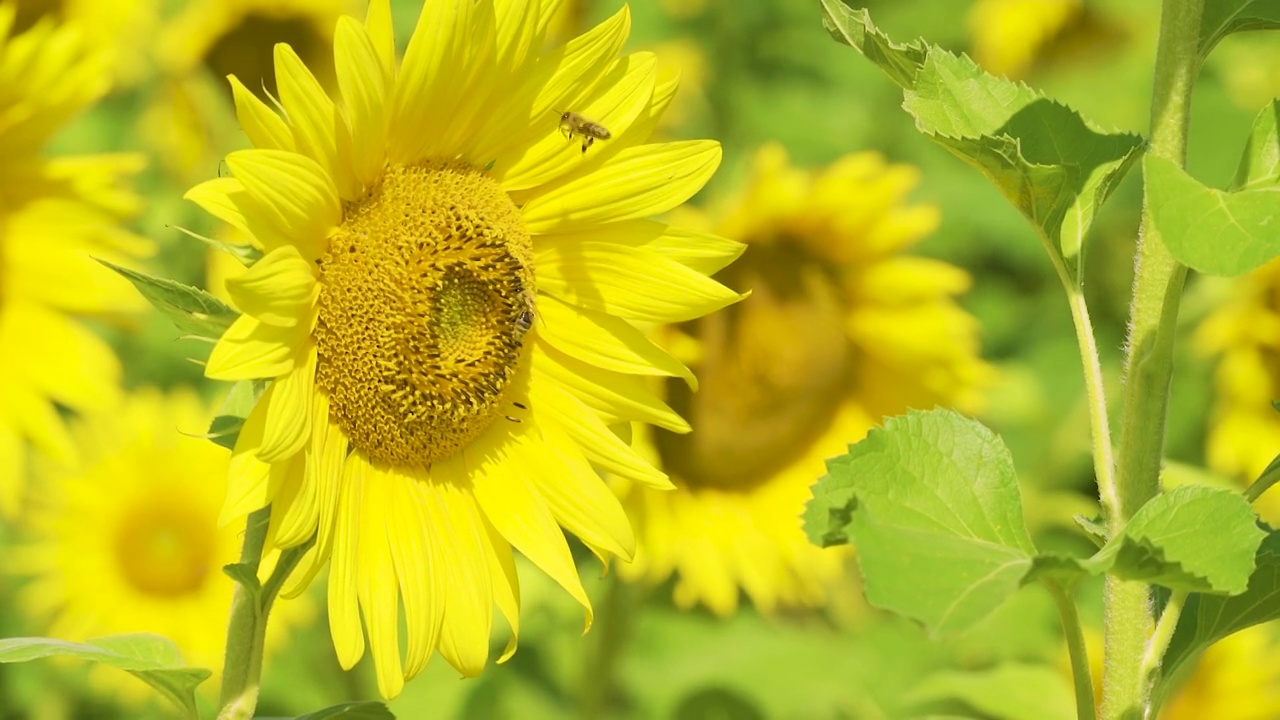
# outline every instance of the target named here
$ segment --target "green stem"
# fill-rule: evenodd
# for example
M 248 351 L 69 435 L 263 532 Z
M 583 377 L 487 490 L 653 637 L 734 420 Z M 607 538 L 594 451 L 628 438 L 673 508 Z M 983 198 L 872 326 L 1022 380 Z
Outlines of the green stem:
M 1159 669 L 1178 623 L 1188 595 L 1186 591 L 1174 591 L 1170 597 L 1150 639 L 1140 667 L 1140 675 L 1148 686 L 1147 693 Z
M 585 720 L 598 720 L 605 717 L 613 694 L 616 668 L 628 639 L 630 629 L 629 625 L 634 607 L 631 588 L 613 571 L 608 577 L 604 601 L 597 612 L 594 630 L 595 641 L 585 656 L 586 661 L 582 668 L 579 716 Z
M 1260 475 L 1258 479 L 1246 490 L 1245 495 L 1246 500 L 1251 503 L 1256 502 L 1259 497 L 1279 481 L 1280 483 L 1280 456 L 1276 456 Z
M 282 553 L 269 579 L 260 586 L 249 586 L 237 581 L 233 595 L 231 615 L 228 627 L 222 683 L 217 720 L 250 720 L 254 715 L 259 694 L 266 631 L 270 611 L 282 585 L 310 546 L 309 542 L 301 546 L 288 549 Z M 256 577 L 264 546 L 270 517 L 270 506 L 253 512 L 247 520 L 240 561 Z
M 1157 493 L 1179 301 L 1187 269 L 1176 262 L 1164 246 L 1148 212 L 1144 211 L 1139 239 L 1130 322 L 1117 470 L 1118 513 L 1107 519 L 1113 536 L 1133 514 Z M 1200 63 L 1197 46 L 1204 0 L 1164 0 L 1154 78 L 1149 154 L 1184 165 L 1192 88 Z M 1106 610 L 1105 625 L 1106 651 L 1102 713 L 1104 720 L 1127 720 L 1144 717 L 1149 686 L 1141 675 L 1141 665 L 1153 627 L 1149 587 L 1143 583 L 1124 582 L 1108 576 L 1105 597 Z
M 1060 614 L 1072 668 L 1078 720 L 1095 720 L 1096 712 L 1092 674 L 1083 632 L 1073 595 L 1072 588 L 1062 586 L 1056 583 L 1046 583 Z
M 1112 444 L 1103 376 L 1096 341 L 1084 295 L 1080 288 L 1063 274 L 1063 282 L 1066 290 L 1076 332 L 1082 363 L 1089 406 L 1095 475 L 1097 479 L 1100 500 L 1105 515 L 1110 516 L 1118 513 L 1119 501 L 1115 475 L 1115 462 Z

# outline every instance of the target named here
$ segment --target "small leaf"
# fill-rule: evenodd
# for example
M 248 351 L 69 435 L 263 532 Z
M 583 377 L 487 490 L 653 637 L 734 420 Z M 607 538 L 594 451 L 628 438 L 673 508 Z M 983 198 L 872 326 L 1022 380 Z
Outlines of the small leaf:
M 1205 187 L 1172 162 L 1162 158 L 1149 156 L 1144 159 L 1147 207 L 1162 240 L 1176 259 L 1196 270 L 1207 274 L 1238 275 L 1260 266 L 1280 254 L 1280 184 L 1266 185 L 1231 193 Z
M 1280 123 L 1280 100 L 1273 100 L 1270 104 L 1263 108 L 1254 123 L 1232 186 L 1232 190 L 1249 189 L 1280 183 L 1280 132 L 1277 128 Z
M 1195 667 L 1194 661 L 1213 643 L 1248 627 L 1280 618 L 1280 532 L 1272 531 L 1266 535 L 1255 556 L 1255 568 L 1248 581 L 1248 588 L 1244 593 L 1228 597 L 1193 593 L 1188 596 L 1178 624 L 1163 661 L 1161 671 L 1153 696 L 1160 699 L 1179 685 L 1181 678 Z
M 1097 212 L 1138 155 L 1144 141 L 1136 135 L 1100 132 L 1074 111 L 1023 85 L 984 73 L 969 57 L 957 56 L 919 40 L 908 44 L 896 44 L 874 26 L 865 10 L 850 9 L 837 0 L 823 0 L 826 27 L 836 39 L 858 50 L 905 90 L 903 107 L 915 118 L 917 130 L 986 176 L 1030 221 L 1054 253 L 1078 281 L 1083 262 L 1084 237 Z
M 260 592 L 261 588 L 260 582 L 257 576 L 256 568 L 249 564 L 245 563 L 236 563 L 224 565 L 222 569 L 223 573 L 239 584 L 245 587 L 255 593 Z
M 981 671 L 941 671 L 927 677 L 912 690 L 908 697 L 910 702 L 917 704 L 944 702 L 949 700 L 962 702 L 983 716 L 1003 720 L 1071 720 L 1076 717 L 1074 693 L 1066 677 L 1060 670 L 1044 665 L 1012 663 Z
M 1222 38 L 1229 34 L 1237 32 L 1280 28 L 1280 0 L 1211 0 L 1205 2 L 1201 23 L 1199 50 L 1201 58 L 1205 57 Z
M 46 638 L 20 638 L 0 639 L 0 663 L 22 662 L 54 656 L 68 656 L 109 665 L 127 671 L 152 687 L 183 710 L 187 718 L 197 718 L 195 688 L 212 674 L 208 669 L 186 667 L 175 644 L 167 638 L 150 634 L 131 634 L 100 638 L 82 643 L 78 643 Z
M 236 311 L 206 291 L 168 279 L 156 277 L 99 260 L 103 264 L 128 279 L 151 304 L 167 316 L 181 332 L 194 336 L 215 339 L 219 338 L 238 316 Z
M 1202 486 L 1183 486 L 1157 496 L 1141 508 L 1120 533 L 1088 562 L 1110 566 L 1109 573 L 1128 580 L 1139 580 L 1178 590 L 1234 595 L 1245 592 L 1254 564 L 1255 552 L 1265 536 L 1250 505 L 1239 493 Z
M 1010 454 L 998 437 L 980 424 L 951 411 L 938 410 L 888 419 L 882 428 L 872 430 L 863 441 L 851 446 L 847 455 L 828 461 L 828 473 L 814 488 L 815 503 L 806 514 L 806 532 L 818 542 L 852 533 L 871 604 L 922 621 L 936 634 L 960 632 L 981 619 L 1019 589 L 1032 564 L 1033 547 L 1022 516 L 1021 501 Z
M 214 443 L 233 450 L 243 423 L 255 405 L 266 384 L 261 381 L 250 381 L 246 380 L 234 383 L 218 410 L 210 425 L 207 436 Z
M 354 702 L 337 705 L 297 717 L 296 720 L 396 720 L 394 715 L 383 702 L 367 701 L 363 702 Z

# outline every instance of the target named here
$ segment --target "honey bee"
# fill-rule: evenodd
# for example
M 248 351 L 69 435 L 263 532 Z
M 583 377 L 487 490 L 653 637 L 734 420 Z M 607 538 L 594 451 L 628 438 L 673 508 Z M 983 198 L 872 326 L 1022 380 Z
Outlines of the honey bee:
M 567 139 L 573 140 L 575 132 L 582 137 L 582 151 L 584 155 L 589 147 L 593 144 L 596 139 L 607 140 L 612 137 L 611 132 L 603 126 L 575 112 L 565 111 L 560 114 L 559 128 L 566 133 Z
M 519 292 L 519 296 L 522 306 L 520 311 L 516 318 L 516 336 L 517 342 L 523 341 L 524 336 L 533 329 L 535 317 L 535 302 L 533 292 L 526 288 L 521 288 Z

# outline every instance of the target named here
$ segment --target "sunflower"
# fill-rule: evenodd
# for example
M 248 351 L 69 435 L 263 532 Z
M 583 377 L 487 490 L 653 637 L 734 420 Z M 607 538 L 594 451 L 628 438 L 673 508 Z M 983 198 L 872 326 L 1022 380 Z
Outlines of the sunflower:
M 1199 720 L 1204 717 L 1219 720 L 1272 720 L 1280 715 L 1280 673 L 1276 669 L 1280 651 L 1275 624 L 1270 623 L 1254 626 L 1233 634 L 1208 647 L 1184 685 L 1175 691 L 1160 713 L 1160 720 Z
M 1214 398 L 1208 426 L 1206 460 L 1210 468 L 1243 484 L 1254 480 L 1280 452 L 1280 414 L 1271 403 L 1280 398 L 1280 316 L 1280 260 L 1264 266 L 1228 286 L 1226 301 L 1197 327 L 1193 341 L 1198 351 L 1218 358 L 1214 378 Z M 1271 524 L 1280 524 L 1280 493 L 1273 489 L 1260 497 L 1256 503 L 1260 515 Z
M 454 0 L 426 3 L 402 61 L 397 62 L 387 0 L 372 3 L 364 24 L 346 16 L 337 23 L 334 55 L 342 103 L 335 104 L 289 45 L 275 46 L 281 115 L 231 78 L 239 120 L 256 149 L 234 152 L 225 159 L 232 176 L 204 182 L 187 197 L 252 238 L 265 256 L 227 286 L 242 315 L 212 348 L 205 375 L 218 380 L 273 379 L 245 421 L 232 456 L 225 522 L 271 503 L 267 547 L 285 548 L 316 539 L 284 591 L 297 594 L 327 561 L 330 629 L 341 665 L 349 669 L 365 652 L 364 622 L 381 692 L 394 697 L 437 650 L 464 675 L 477 675 L 486 663 L 495 603 L 512 630 L 504 659 L 515 649 L 519 613 L 513 547 L 560 584 L 592 616 L 562 527 L 603 558 L 632 556 L 634 541 L 628 518 L 596 470 L 609 470 L 656 489 L 670 483 L 610 429 L 636 420 L 684 432 L 688 424 L 648 391 L 648 376 L 689 374 L 631 323 L 688 320 L 733 303 L 741 296 L 706 277 L 700 268 L 736 253 L 736 243 L 644 218 L 674 208 L 700 189 L 720 163 L 719 145 L 710 141 L 643 144 L 676 90 L 675 81 L 658 81 L 653 54 L 617 55 L 631 27 L 627 8 L 566 45 L 540 49 L 555 3 L 532 0 Z M 593 144 L 559 123 L 563 112 L 577 112 L 611 132 Z M 398 618 L 402 601 L 407 644 L 402 658 Z
M 149 46 L 136 40 L 152 33 L 158 24 L 158 0 L 10 0 L 17 9 L 12 30 L 19 32 L 27 30 L 42 20 L 68 23 L 76 26 L 83 35 L 85 42 L 101 54 L 100 60 L 112 69 L 116 86 L 132 85 L 144 78 L 150 69 Z
M 112 413 L 84 417 L 75 424 L 73 435 L 84 456 L 74 467 L 37 464 L 42 495 L 24 519 L 24 541 L 6 556 L 6 572 L 31 578 L 19 591 L 18 602 L 40 631 L 61 639 L 80 640 L 121 633 L 152 632 L 173 639 L 190 665 L 220 670 L 225 629 L 209 619 L 227 617 L 234 584 L 220 569 L 238 558 L 239 529 L 218 527 L 218 516 L 225 492 L 228 452 L 205 440 L 184 435 L 208 428 L 213 412 L 192 392 L 143 390 L 129 396 Z M 268 644 L 277 646 L 290 625 L 306 619 L 312 608 L 308 603 L 298 601 L 283 604 L 270 628 Z M 140 684 L 114 684 L 128 700 L 149 697 Z M 102 680 L 125 677 L 109 671 Z
M 162 79 L 144 116 L 145 137 L 172 171 L 183 175 L 202 168 L 216 148 L 224 148 L 233 143 L 231 97 L 222 79 L 233 73 L 246 88 L 265 100 L 277 95 L 272 49 L 277 42 L 289 43 L 308 66 L 316 68 L 323 88 L 334 87 L 330 50 L 333 42 L 333 30 L 338 17 L 360 5 L 356 0 L 194 0 L 161 28 L 155 53 Z
M 994 74 L 1017 78 L 1025 75 L 1030 69 L 1038 54 L 1083 13 L 1083 0 L 978 0 L 970 8 L 967 20 L 973 44 L 974 57 L 983 68 Z
M 763 612 L 784 605 L 817 605 L 825 601 L 825 588 L 840 574 L 843 557 L 808 544 L 799 522 L 813 482 L 824 473 L 824 459 L 842 453 L 882 417 L 936 404 L 974 410 L 991 370 L 978 358 L 977 323 L 953 302 L 970 284 L 966 273 L 945 263 L 902 253 L 938 225 L 938 213 L 932 206 L 906 205 L 902 199 L 918 181 L 915 169 L 888 164 L 874 153 L 850 154 L 819 173 L 791 167 L 782 148 L 773 144 L 759 151 L 749 186 L 721 211 L 718 232 L 747 241 L 745 256 L 716 277 L 732 288 L 753 293 L 751 300 L 716 315 L 665 329 L 672 347 L 697 370 L 702 387 L 694 396 L 683 383 L 666 380 L 667 399 L 695 428 L 688 437 L 656 429 L 650 442 L 678 489 L 664 494 L 633 484 L 622 486 L 624 499 L 637 517 L 640 550 L 634 563 L 620 569 L 625 577 L 657 583 L 676 573 L 674 600 L 684 608 L 700 602 L 721 616 L 736 610 L 740 587 Z
M 125 280 L 95 261 L 94 257 L 121 264 L 148 251 L 148 243 L 119 229 L 117 221 L 137 210 L 139 200 L 122 186 L 121 178 L 138 170 L 141 162 L 134 156 L 89 156 L 42 158 L 39 152 L 51 135 L 68 119 L 107 91 L 109 81 L 99 56 L 87 55 L 79 32 L 44 20 L 24 33 L 10 34 L 16 13 L 13 5 L 0 2 L 0 375 L 5 381 L 0 397 L 0 519 L 13 519 L 21 506 L 28 443 L 54 459 L 70 462 L 76 454 L 56 405 L 80 411 L 104 409 L 117 399 L 120 367 L 109 346 L 74 319 L 79 315 L 103 315 L 141 310 L 144 302 Z

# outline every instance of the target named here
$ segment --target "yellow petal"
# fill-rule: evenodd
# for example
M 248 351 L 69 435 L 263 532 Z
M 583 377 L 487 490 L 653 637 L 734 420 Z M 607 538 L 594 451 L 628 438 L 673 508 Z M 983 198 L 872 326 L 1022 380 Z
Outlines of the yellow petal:
M 310 325 L 302 324 L 292 327 L 282 327 L 267 325 L 249 315 L 241 315 L 225 332 L 213 349 L 205 367 L 205 377 L 216 380 L 266 379 L 278 377 L 290 373 L 303 357 L 303 350 L 309 345 Z
M 216 178 L 197 185 L 189 190 L 184 196 L 215 217 L 227 223 L 261 247 L 274 248 L 289 244 L 290 238 L 280 230 L 272 220 L 270 213 L 263 205 L 252 198 L 237 178 Z
M 25 456 L 23 439 L 12 429 L 6 426 L 4 420 L 0 417 L 0 520 L 10 522 L 16 519 L 22 506 L 25 468 Z
M 432 143 L 438 143 L 446 132 L 449 116 L 462 102 L 464 98 L 472 31 L 482 2 L 428 2 L 423 4 L 420 17 L 404 54 L 392 99 L 388 154 L 391 161 L 408 164 L 421 160 Z
M 227 77 L 232 87 L 237 118 L 241 127 L 255 148 L 291 151 L 295 148 L 293 138 L 287 125 L 282 118 L 243 85 L 238 78 L 233 75 Z
M 312 265 L 305 260 L 295 246 L 288 245 L 272 250 L 241 274 L 226 281 L 226 288 L 238 309 L 266 324 L 283 327 L 290 327 L 300 324 L 309 324 L 312 314 L 310 308 L 319 290 Z
M 387 86 L 377 49 L 362 25 L 347 16 L 342 16 L 337 25 L 334 50 L 337 79 L 351 125 L 353 168 L 358 183 L 363 187 L 371 185 L 380 174 L 385 162 L 387 119 Z
M 347 457 L 348 441 L 338 426 L 329 422 L 328 397 L 318 392 L 313 412 L 311 442 L 307 449 L 306 481 L 316 483 L 317 513 L 315 542 L 310 552 L 300 561 L 298 569 L 289 576 L 280 594 L 286 598 L 296 597 L 306 589 L 330 557 L 335 528 L 342 473 Z
M 313 347 L 307 351 L 303 362 L 295 366 L 293 370 L 274 382 L 264 428 L 262 441 L 257 453 L 260 460 L 267 462 L 277 462 L 293 456 L 299 452 L 310 438 L 314 388 L 317 358 L 317 349 Z
M 336 654 L 342 669 L 349 670 L 359 661 L 364 652 L 364 637 L 359 614 L 357 592 L 357 569 L 361 556 L 359 544 L 362 500 L 367 474 L 370 470 L 369 461 L 354 451 L 348 458 L 344 468 L 331 558 L 328 591 L 329 624 Z
M 290 120 L 297 150 L 319 165 L 343 199 L 352 200 L 358 198 L 359 188 L 343 150 L 350 150 L 350 132 L 336 107 L 314 76 L 290 46 L 284 43 L 277 43 L 274 48 L 275 71 L 281 102 Z
M 659 490 L 668 490 L 674 487 L 667 476 L 645 460 L 630 446 L 609 429 L 593 410 L 566 390 L 551 384 L 535 384 L 530 389 L 530 409 L 538 425 L 544 428 L 554 424 L 574 441 L 592 464 L 603 470 Z
M 617 497 L 594 471 L 570 439 L 553 424 L 538 429 L 547 445 L 554 451 L 554 455 L 546 453 L 536 454 L 538 470 L 525 474 L 559 524 L 574 534 L 599 555 L 607 553 L 630 561 L 635 551 L 635 538 L 629 521 Z
M 534 466 L 535 458 L 546 451 L 530 435 L 527 429 L 523 432 L 504 435 L 505 431 L 487 434 L 464 450 L 468 473 L 472 479 L 476 499 L 488 520 L 506 540 L 561 586 L 585 608 L 590 625 L 591 608 L 563 533 L 541 497 L 531 490 L 530 475 L 538 471 Z
M 431 481 L 414 484 L 433 526 L 438 529 L 431 539 L 437 546 L 444 579 L 444 609 L 439 648 L 446 661 L 465 676 L 474 677 L 482 671 L 487 660 L 494 600 L 485 548 L 479 536 L 483 531 L 482 520 L 471 492 L 463 489 L 466 479 L 459 455 L 452 459 L 433 465 Z
M 638 329 L 625 320 L 616 316 L 574 307 L 552 297 L 542 296 L 537 301 L 538 335 L 553 347 L 570 356 L 604 369 L 626 374 L 670 376 L 684 378 L 695 391 L 697 386 L 693 373 L 686 367 L 652 342 Z
M 270 392 L 270 387 L 258 400 L 242 425 L 228 465 L 228 483 L 226 496 L 219 518 L 219 526 L 225 526 L 266 505 L 270 500 L 270 487 L 271 465 L 257 459 L 256 452 L 261 443 Z
M 294 547 L 306 542 L 315 533 L 317 510 L 314 483 L 308 481 L 307 463 L 304 457 L 295 456 L 287 460 L 288 469 L 283 473 L 271 500 L 271 517 L 265 546 L 279 549 Z
M 550 382 L 568 391 L 588 406 L 600 413 L 605 423 L 640 421 L 659 426 L 678 433 L 688 432 L 690 425 L 651 392 L 649 381 L 645 378 L 618 374 L 599 369 L 565 355 L 537 340 L 532 355 L 533 386 L 540 382 Z
M 395 75 L 396 57 L 393 26 L 391 15 L 389 0 L 371 0 L 368 6 L 365 22 L 365 28 L 377 52 L 385 86 L 390 87 Z
M 387 531 L 386 519 L 392 511 L 392 497 L 389 492 L 389 485 L 397 481 L 376 465 L 368 471 L 361 501 L 356 579 L 357 593 L 367 628 L 369 646 L 381 695 L 388 700 L 396 697 L 403 689 L 404 679 L 399 646 L 398 617 L 398 582 Z
M 305 258 L 312 261 L 322 253 L 329 233 L 342 219 L 338 195 L 330 178 L 313 160 L 300 154 L 273 150 L 244 150 L 227 155 L 227 164 L 251 197 L 270 210 L 269 219 L 278 231 L 297 245 Z
M 652 251 L 610 242 L 551 236 L 539 239 L 535 255 L 538 290 L 579 307 L 639 321 L 674 322 L 692 320 L 736 302 L 744 297 L 704 275 Z
M 511 628 L 511 637 L 497 661 L 499 665 L 509 659 L 515 652 L 518 644 L 519 628 L 519 586 L 518 577 L 510 544 L 501 535 L 489 522 L 485 520 L 485 534 L 482 538 L 492 561 L 490 568 L 496 604 Z
M 9 364 L 23 377 L 3 379 L 9 382 L 25 383 L 31 388 L 63 405 L 79 410 L 105 410 L 119 399 L 120 366 L 110 346 L 90 330 L 63 314 L 31 303 L 14 300 L 5 303 L 0 321 L 0 348 L 16 355 Z M 0 397 L 11 391 L 0 388 Z
M 440 529 L 433 526 L 422 498 L 413 487 L 417 482 L 430 482 L 394 469 L 384 474 L 389 494 L 386 527 L 392 541 L 390 547 L 403 598 L 408 636 L 404 672 L 406 679 L 413 678 L 423 670 L 438 645 L 444 612 L 444 565 L 449 559 L 441 558 L 433 540 Z
M 529 233 L 539 234 L 588 225 L 646 217 L 664 212 L 678 206 L 702 188 L 718 167 L 721 157 L 720 145 L 714 141 L 697 140 L 627 148 L 595 171 L 530 199 L 521 209 Z

